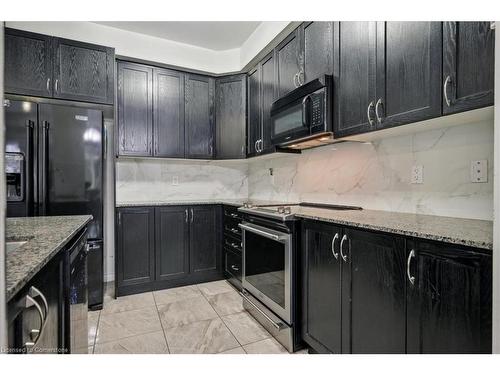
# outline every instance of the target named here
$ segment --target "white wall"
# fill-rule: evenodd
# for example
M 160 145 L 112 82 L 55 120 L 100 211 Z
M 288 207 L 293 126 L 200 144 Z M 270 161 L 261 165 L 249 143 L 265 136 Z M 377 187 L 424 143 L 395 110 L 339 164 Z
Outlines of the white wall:
M 500 354 L 500 213 L 500 194 L 499 190 L 500 178 L 500 94 L 495 96 L 495 113 L 494 117 L 495 127 L 494 135 L 495 149 L 495 164 L 494 168 L 495 178 L 494 183 L 495 187 L 494 192 L 494 234 L 493 263 L 493 349 L 493 353 Z M 496 21 L 496 28 L 495 32 L 497 35 L 495 42 L 495 92 L 500 93 L 500 39 L 498 36 L 498 31 L 500 28 L 500 21 Z
M 66 22 L 59 21 L 55 22 L 32 22 L 16 21 L 6 23 L 6 26 L 19 29 L 82 41 L 97 44 L 114 47 L 116 54 L 171 65 L 214 73 L 223 73 L 239 71 L 278 35 L 290 22 L 263 22 L 240 48 L 221 51 L 216 51 L 145 35 L 84 21 Z
M 489 120 L 481 122 L 383 139 L 366 144 L 360 143 L 342 143 L 305 151 L 300 155 L 287 155 L 276 159 L 264 160 L 258 158 L 250 162 L 248 182 L 250 198 L 268 200 L 314 202 L 355 205 L 370 209 L 438 215 L 493 220 L 493 122 Z M 470 161 L 487 159 L 489 163 L 489 179 L 487 183 L 471 183 L 470 178 Z M 413 165 L 423 165 L 424 184 L 410 184 L 410 172 Z M 273 177 L 269 172 L 269 168 L 273 168 Z

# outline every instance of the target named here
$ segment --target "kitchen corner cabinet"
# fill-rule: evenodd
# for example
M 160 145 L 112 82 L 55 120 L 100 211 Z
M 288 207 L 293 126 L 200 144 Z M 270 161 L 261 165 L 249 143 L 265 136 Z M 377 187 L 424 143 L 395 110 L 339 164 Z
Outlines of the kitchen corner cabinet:
M 216 79 L 216 116 L 216 159 L 242 159 L 246 158 L 246 75 L 234 75 Z
M 443 103 L 443 114 L 449 114 L 482 107 L 492 105 L 494 101 L 494 56 L 495 34 L 490 22 L 443 22 L 443 70 L 442 85 L 444 94 Z
M 154 222 L 155 216 L 153 207 L 128 207 L 126 208 L 120 208 L 117 213 L 117 217 L 116 242 L 117 246 L 116 260 L 116 280 L 117 296 L 122 295 L 122 290 L 127 292 L 127 294 L 143 292 L 150 290 L 155 279 L 155 253 Z
M 158 68 L 153 68 L 153 152 L 154 156 L 162 157 L 183 158 L 185 154 L 185 144 L 184 121 L 185 112 L 184 89 L 184 74 L 180 72 L 176 71 Z
M 221 241 L 221 210 L 219 205 L 201 205 L 195 206 L 122 207 L 117 209 L 116 244 L 116 266 L 117 272 L 116 295 L 120 296 L 154 290 L 215 280 L 222 279 Z
M 215 113 L 214 102 L 215 80 L 209 77 L 191 74 L 187 74 L 185 78 L 185 148 L 186 158 L 199 159 L 211 159 L 214 155 L 214 131 Z
M 139 64 L 124 62 L 118 62 L 117 66 L 118 72 L 118 101 L 117 105 L 118 127 L 117 138 L 118 136 L 118 151 L 119 155 L 130 156 L 153 156 L 152 141 L 153 75 L 153 69 L 149 67 Z
M 14 94 L 39 96 L 43 97 L 74 100 L 106 104 L 113 104 L 114 98 L 114 49 L 107 47 L 18 30 L 5 28 L 5 92 Z
M 306 220 L 302 230 L 302 304 L 302 329 L 304 341 L 316 351 L 322 353 L 482 353 L 491 353 L 491 256 L 477 250 L 448 244 L 417 240 L 389 234 L 349 228 Z
M 407 245 L 409 265 L 407 287 L 407 353 L 469 354 L 476 353 L 491 353 L 492 306 L 491 301 L 492 289 L 491 256 L 469 249 L 465 249 L 455 246 L 422 241 L 410 240 Z

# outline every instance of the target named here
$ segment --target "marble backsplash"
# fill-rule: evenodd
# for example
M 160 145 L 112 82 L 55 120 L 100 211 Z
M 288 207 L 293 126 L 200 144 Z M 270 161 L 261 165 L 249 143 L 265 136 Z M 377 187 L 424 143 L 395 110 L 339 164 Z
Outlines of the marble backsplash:
M 370 209 L 493 220 L 493 121 L 487 121 L 385 139 L 368 143 L 343 143 L 305 151 L 300 155 L 288 155 L 270 160 L 249 161 L 248 182 L 249 197 L 254 199 L 320 202 L 361 206 Z M 472 183 L 470 179 L 471 160 L 488 159 L 488 183 Z M 424 184 L 410 184 L 410 178 L 412 165 L 423 165 Z
M 246 198 L 248 194 L 247 175 L 248 166 L 245 162 L 237 161 L 201 161 L 191 160 L 127 158 L 118 160 L 116 164 L 116 201 L 121 203 L 130 202 L 154 201 L 159 202 L 169 200 L 232 199 Z M 177 179 L 177 184 L 173 181 Z

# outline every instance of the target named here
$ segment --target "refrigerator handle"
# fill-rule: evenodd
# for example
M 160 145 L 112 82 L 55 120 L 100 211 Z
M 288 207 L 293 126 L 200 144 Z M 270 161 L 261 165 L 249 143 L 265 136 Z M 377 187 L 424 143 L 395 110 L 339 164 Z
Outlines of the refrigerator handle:
M 40 179 L 41 183 L 40 190 L 40 206 L 39 215 L 43 216 L 47 215 L 48 197 L 47 190 L 48 192 L 48 171 L 49 149 L 49 131 L 50 125 L 48 121 L 42 121 L 42 141 L 41 143 L 42 147 L 40 169 Z
M 24 192 L 26 196 L 28 212 L 28 216 L 34 216 L 34 198 L 33 167 L 33 153 L 34 141 L 33 139 L 34 123 L 31 119 L 26 121 L 27 139 L 27 148 L 25 162 L 25 168 L 23 177 L 25 186 L 24 187 Z

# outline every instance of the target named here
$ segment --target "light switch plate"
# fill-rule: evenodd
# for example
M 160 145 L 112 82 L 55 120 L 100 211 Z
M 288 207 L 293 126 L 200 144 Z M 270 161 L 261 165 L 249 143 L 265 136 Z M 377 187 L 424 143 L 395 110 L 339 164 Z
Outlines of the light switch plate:
M 414 184 L 423 184 L 423 165 L 414 165 L 413 167 L 412 165 L 411 176 L 411 183 Z
M 476 160 L 471 162 L 471 182 L 476 183 L 484 183 L 488 182 L 488 168 L 487 164 L 488 164 L 486 159 L 482 159 L 484 160 Z

